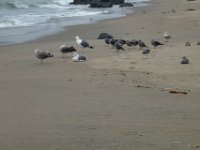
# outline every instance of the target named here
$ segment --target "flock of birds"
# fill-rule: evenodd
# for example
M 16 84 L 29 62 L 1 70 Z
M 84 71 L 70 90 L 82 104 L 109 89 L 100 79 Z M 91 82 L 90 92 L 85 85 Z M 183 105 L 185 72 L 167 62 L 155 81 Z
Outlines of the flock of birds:
M 66 53 L 70 53 L 74 52 L 73 57 L 72 55 L 72 60 L 76 62 L 80 62 L 85 61 L 87 60 L 87 56 L 81 55 L 76 52 L 78 50 L 76 49 L 72 46 L 68 47 L 65 45 L 61 45 L 59 48 L 60 51 L 63 55 L 63 59 L 64 57 L 64 56 Z M 44 50 L 35 49 L 35 55 L 37 58 L 41 60 L 41 65 L 43 62 L 43 60 L 54 56 L 54 55 L 48 52 L 42 51 Z M 88 42 L 82 39 L 78 36 L 76 36 L 75 39 L 76 39 L 76 43 L 82 48 L 89 48 L 93 49 L 93 46 L 90 46 Z
M 104 40 L 107 45 L 111 45 L 113 49 L 114 47 L 118 53 L 119 51 L 120 50 L 125 51 L 124 47 L 122 46 L 126 44 L 127 46 L 132 47 L 139 46 L 142 51 L 143 54 L 147 54 L 150 53 L 150 50 L 147 45 L 143 41 L 134 39 L 130 41 L 129 40 L 119 39 L 109 38 L 105 38 Z M 72 60 L 72 61 L 79 62 L 85 61 L 87 60 L 87 56 L 78 54 L 76 49 L 72 46 L 68 47 L 65 45 L 61 45 L 59 48 L 60 52 L 63 54 L 63 58 L 66 53 L 73 53 Z M 54 55 L 48 52 L 43 51 L 38 49 L 35 49 L 35 56 L 42 61 L 40 62 L 43 63 L 43 60 L 54 56 Z M 87 48 L 93 49 L 94 47 L 90 45 L 87 41 L 82 39 L 78 36 L 75 37 L 75 38 L 77 45 L 79 45 L 82 49 Z M 151 42 L 151 43 L 155 50 L 156 46 L 165 45 L 157 40 L 152 39 Z M 166 31 L 163 35 L 167 43 L 171 37 L 172 36 L 168 33 Z M 182 56 L 181 64 L 189 64 L 189 59 L 184 56 L 183 58 Z

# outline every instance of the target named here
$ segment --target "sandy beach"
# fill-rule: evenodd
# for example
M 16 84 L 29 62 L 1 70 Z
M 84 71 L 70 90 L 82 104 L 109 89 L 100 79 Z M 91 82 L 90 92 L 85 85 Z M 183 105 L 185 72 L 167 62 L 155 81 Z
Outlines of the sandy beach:
M 90 24 L 67 27 L 64 32 L 16 45 L 0 46 L 0 68 L 1 72 L 0 79 L 0 122 L 0 150 L 129 150 L 133 149 L 140 150 L 177 150 L 200 149 L 200 66 L 200 46 L 196 44 L 200 39 L 200 1 L 174 0 L 153 0 L 149 6 L 134 9 L 134 13 L 125 17 L 106 20 Z M 97 40 L 98 34 L 106 32 L 117 38 L 122 38 L 127 40 L 140 39 L 146 43 L 151 51 L 149 55 L 143 55 L 138 46 L 134 48 L 125 46 L 125 50 L 116 54 L 116 50 L 105 44 L 104 40 Z M 88 61 L 79 63 L 71 60 L 72 54 L 67 54 L 63 59 L 58 47 L 63 44 L 73 45 L 80 54 L 88 55 Z M 34 54 L 35 47 L 55 54 L 53 58 L 46 59 L 42 65 Z M 75 42 L 76 34 L 85 39 L 94 46 L 94 49 L 81 49 Z M 151 39 L 156 39 L 165 44 L 154 49 L 151 43 Z M 186 65 L 179 64 L 183 55 L 190 59 L 190 63 Z M 167 43 L 162 35 L 166 30 L 172 37 Z M 185 46 L 186 41 L 190 42 L 192 46 Z M 186 11 L 192 7 L 193 11 Z

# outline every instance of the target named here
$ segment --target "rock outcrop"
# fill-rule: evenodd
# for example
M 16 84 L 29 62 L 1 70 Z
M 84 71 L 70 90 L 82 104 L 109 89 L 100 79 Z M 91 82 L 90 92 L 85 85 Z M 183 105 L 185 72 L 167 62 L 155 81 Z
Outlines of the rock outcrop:
M 124 2 L 124 0 L 73 0 L 73 2 L 69 4 L 76 4 L 80 5 L 85 4 L 90 4 L 90 7 L 93 8 L 98 8 L 111 7 L 116 4 L 123 4 Z

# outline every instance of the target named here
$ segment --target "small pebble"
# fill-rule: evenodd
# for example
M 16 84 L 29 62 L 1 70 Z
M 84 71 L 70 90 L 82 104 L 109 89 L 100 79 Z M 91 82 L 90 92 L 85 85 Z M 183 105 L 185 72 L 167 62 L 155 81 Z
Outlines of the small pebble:
M 191 46 L 190 42 L 187 41 L 185 44 L 185 46 Z

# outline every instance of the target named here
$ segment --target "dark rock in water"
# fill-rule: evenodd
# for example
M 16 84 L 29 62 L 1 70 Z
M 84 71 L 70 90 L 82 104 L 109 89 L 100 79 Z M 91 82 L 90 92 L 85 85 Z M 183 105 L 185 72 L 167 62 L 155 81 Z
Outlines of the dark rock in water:
M 191 46 L 190 42 L 187 41 L 185 44 L 185 46 Z
M 125 2 L 125 0 L 112 0 L 110 1 L 114 4 L 121 4 Z
M 89 4 L 90 2 L 90 0 L 72 0 L 74 1 L 69 4 Z
M 90 3 L 90 7 L 96 8 L 100 8 L 111 7 L 113 6 L 113 3 L 109 0 L 91 0 Z
M 118 6 L 120 7 L 131 7 L 135 6 L 131 3 L 123 3 Z
M 90 4 L 90 7 L 95 8 L 101 8 L 112 7 L 114 3 L 115 4 L 120 4 L 124 3 L 124 0 L 72 0 L 74 1 L 69 4 Z
M 109 38 L 113 38 L 113 36 L 107 33 L 103 33 L 99 34 L 99 35 L 97 39 L 104 39 Z

